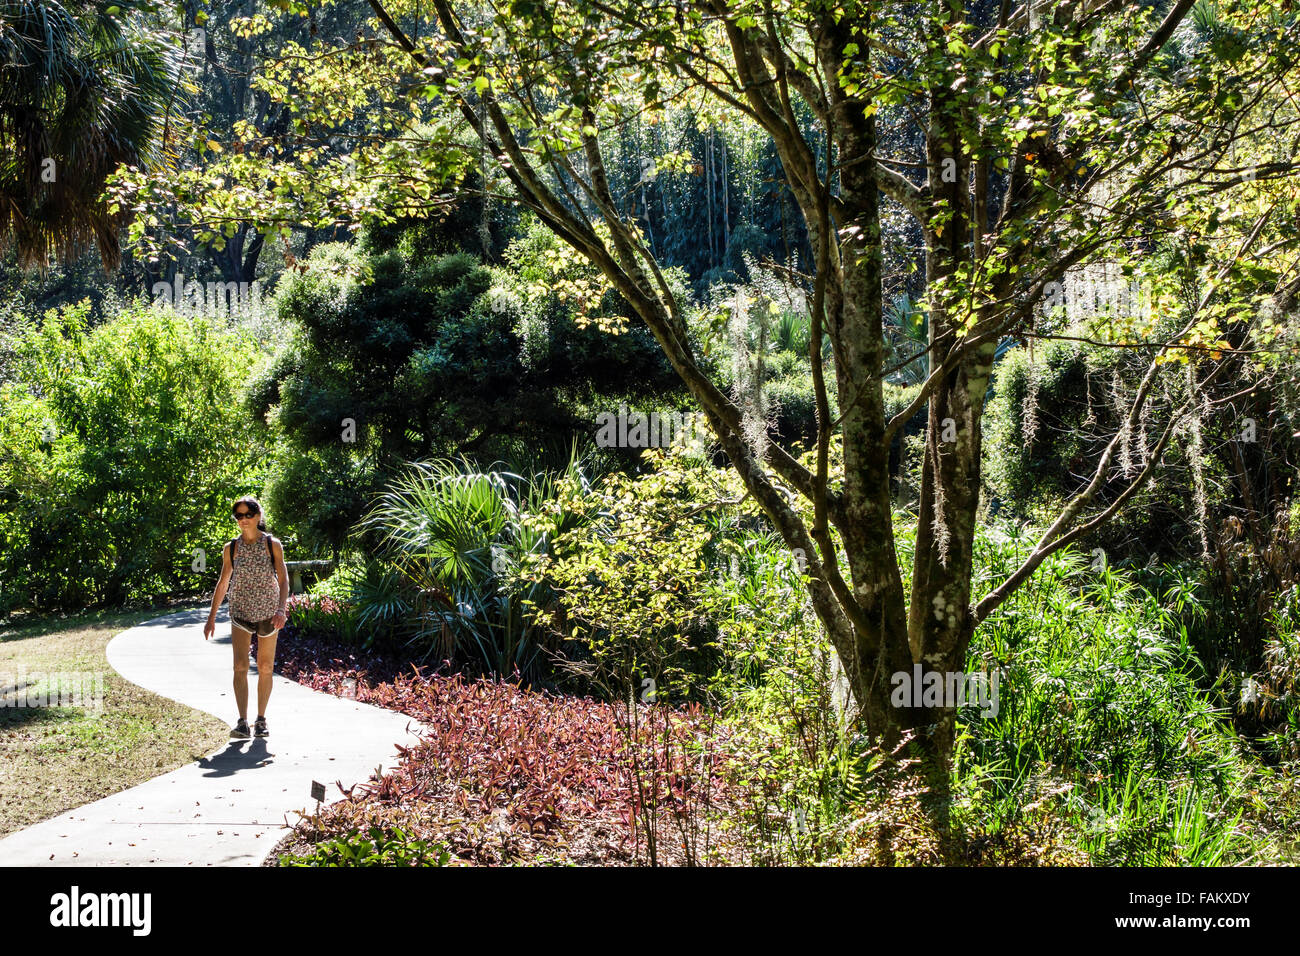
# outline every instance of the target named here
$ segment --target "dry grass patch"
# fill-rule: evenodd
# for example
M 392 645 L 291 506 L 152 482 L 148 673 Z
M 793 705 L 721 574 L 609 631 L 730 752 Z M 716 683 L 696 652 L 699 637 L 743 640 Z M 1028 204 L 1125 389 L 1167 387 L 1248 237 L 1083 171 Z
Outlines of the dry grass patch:
M 87 672 L 102 676 L 103 711 L 85 707 L 0 708 L 0 837 L 128 788 L 207 755 L 227 740 L 228 728 L 221 720 L 151 693 L 121 678 L 108 664 L 104 649 L 115 634 L 179 607 L 122 612 L 90 612 L 66 618 L 29 620 L 0 629 L 0 673 L 6 688 L 16 672 Z

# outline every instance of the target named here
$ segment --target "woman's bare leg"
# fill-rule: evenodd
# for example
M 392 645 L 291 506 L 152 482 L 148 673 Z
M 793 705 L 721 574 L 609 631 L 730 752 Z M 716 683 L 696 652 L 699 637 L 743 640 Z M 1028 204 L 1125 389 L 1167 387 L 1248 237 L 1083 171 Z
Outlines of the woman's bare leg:
M 232 624 L 232 643 L 234 658 L 233 664 L 234 670 L 233 684 L 235 699 L 240 717 L 246 720 L 247 714 L 248 691 L 249 655 L 252 634 Z
M 273 674 L 274 658 L 278 631 L 274 631 L 265 636 L 259 636 L 257 654 L 258 678 L 258 711 L 260 716 L 264 717 L 273 682 Z

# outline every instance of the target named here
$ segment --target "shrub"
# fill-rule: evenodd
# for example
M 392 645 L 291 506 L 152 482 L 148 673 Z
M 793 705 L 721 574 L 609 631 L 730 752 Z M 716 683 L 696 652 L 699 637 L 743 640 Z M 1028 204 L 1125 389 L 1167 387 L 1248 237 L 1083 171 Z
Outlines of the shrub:
M 769 401 L 775 409 L 775 438 L 785 444 L 801 441 L 806 445 L 811 445 L 816 438 L 816 401 L 811 377 L 805 374 L 769 382 L 766 389 Z
M 286 855 L 281 858 L 281 865 L 299 867 L 318 866 L 448 866 L 452 856 L 443 845 L 414 837 L 401 828 L 387 829 L 373 825 L 367 833 L 354 832 L 322 841 L 314 846 L 311 854 L 305 857 Z
M 651 472 L 636 478 L 615 472 L 593 487 L 570 478 L 560 482 L 552 508 L 560 512 L 586 509 L 592 519 L 571 525 L 547 553 L 530 556 L 522 578 L 552 587 L 557 597 L 551 607 L 539 606 L 536 620 L 579 655 L 570 671 L 584 676 L 583 686 L 620 698 L 640 693 L 644 681 L 653 681 L 661 698 L 683 699 L 697 697 L 700 676 L 709 674 L 712 654 L 702 601 L 716 555 L 716 537 L 709 529 L 701 502 L 740 497 L 728 472 L 668 451 L 650 450 L 642 455 Z
M 356 517 L 364 511 L 368 491 L 377 481 L 373 461 L 351 451 L 343 444 L 326 445 L 316 450 L 302 451 L 286 443 L 278 446 L 271 457 L 269 473 L 263 497 L 267 510 L 276 517 L 277 524 L 293 529 L 294 538 L 304 554 L 330 554 L 337 557 L 348 544 Z
M 738 514 L 719 528 L 722 534 L 719 550 L 723 573 L 715 579 L 705 598 L 709 623 L 715 629 L 721 665 L 709 681 L 709 698 L 722 709 L 724 724 L 733 732 L 728 776 L 738 810 L 736 822 L 754 863 L 777 865 L 823 861 L 840 846 L 844 819 L 861 799 L 862 762 L 843 726 L 848 694 L 836 659 L 808 601 L 797 558 L 773 532 L 751 526 Z
M 396 247 L 367 255 L 350 246 L 327 244 L 315 248 L 304 272 L 288 277 L 277 291 L 278 310 L 295 331 L 272 365 L 272 373 L 254 381 L 248 411 L 267 418 L 279 442 L 275 479 L 268 490 L 311 548 L 337 550 L 386 475 L 406 460 L 442 453 L 479 435 L 516 429 L 522 416 L 531 420 L 548 415 L 549 401 L 534 394 L 519 358 L 520 343 L 514 331 L 515 313 L 490 308 L 485 296 L 493 275 L 467 253 L 422 257 Z M 352 435 L 344 435 L 344 420 L 351 421 Z
M 1080 491 L 1092 477 L 1092 470 L 1128 412 L 1127 399 L 1145 366 L 1145 358 L 1124 354 L 1125 350 L 1054 340 L 1038 346 L 1032 364 L 1025 348 L 1011 348 L 995 369 L 992 395 L 985 416 L 983 475 L 994 513 L 1005 511 L 1044 525 L 1057 515 L 1064 501 Z M 1186 506 L 1195 496 L 1186 440 L 1174 440 L 1166 450 L 1158 479 L 1139 491 L 1116 517 L 1101 527 L 1085 542 L 1088 549 L 1099 546 L 1108 551 L 1179 556 L 1198 551 L 1195 533 L 1196 509 Z M 1097 493 L 1096 505 L 1103 506 L 1114 500 L 1138 472 L 1167 419 L 1164 412 L 1142 417 L 1133 433 L 1123 435 L 1109 476 Z M 1202 462 L 1210 487 L 1221 478 L 1209 459 Z
M 191 592 L 211 585 L 213 559 L 229 536 L 229 501 L 238 495 L 260 491 L 260 450 L 240 404 L 240 389 L 258 360 L 256 344 L 212 321 L 136 306 L 89 330 L 86 303 L 47 314 L 42 322 L 25 321 L 8 337 L 13 356 L 12 379 L 0 385 L 0 483 L 0 571 L 5 593 L 0 604 L 48 609 L 121 602 L 171 592 Z
M 287 636 L 313 638 L 350 642 L 355 639 L 358 626 L 355 612 L 347 605 L 330 597 L 297 594 L 291 595 L 287 603 L 287 624 L 293 626 Z

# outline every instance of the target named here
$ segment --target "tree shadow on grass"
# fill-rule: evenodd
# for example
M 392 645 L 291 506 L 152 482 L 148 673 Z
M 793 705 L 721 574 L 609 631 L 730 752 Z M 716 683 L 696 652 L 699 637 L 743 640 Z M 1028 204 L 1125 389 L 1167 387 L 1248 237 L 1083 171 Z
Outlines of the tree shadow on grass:
M 14 731 L 35 725 L 63 723 L 77 720 L 83 718 L 85 708 L 56 706 L 0 707 L 0 733 Z
M 123 607 L 90 609 L 44 615 L 29 613 L 11 616 L 7 621 L 0 621 L 0 643 L 7 643 L 64 631 L 92 628 L 117 628 L 124 629 L 144 623 L 154 618 L 186 611 L 200 612 L 204 606 L 197 598 L 187 598 L 181 601 L 160 602 L 140 607 Z M 194 621 L 182 619 L 166 622 L 171 627 L 190 627 Z

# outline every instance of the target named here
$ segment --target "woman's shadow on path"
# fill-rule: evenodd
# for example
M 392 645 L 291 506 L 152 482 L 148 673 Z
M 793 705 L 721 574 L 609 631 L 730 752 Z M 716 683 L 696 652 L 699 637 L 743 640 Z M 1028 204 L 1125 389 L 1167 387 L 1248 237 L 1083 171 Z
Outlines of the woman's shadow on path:
M 231 739 L 226 747 L 218 753 L 199 759 L 196 764 L 206 771 L 205 777 L 221 777 L 230 776 L 241 770 L 250 770 L 269 765 L 274 762 L 274 756 L 269 752 L 264 738 Z

